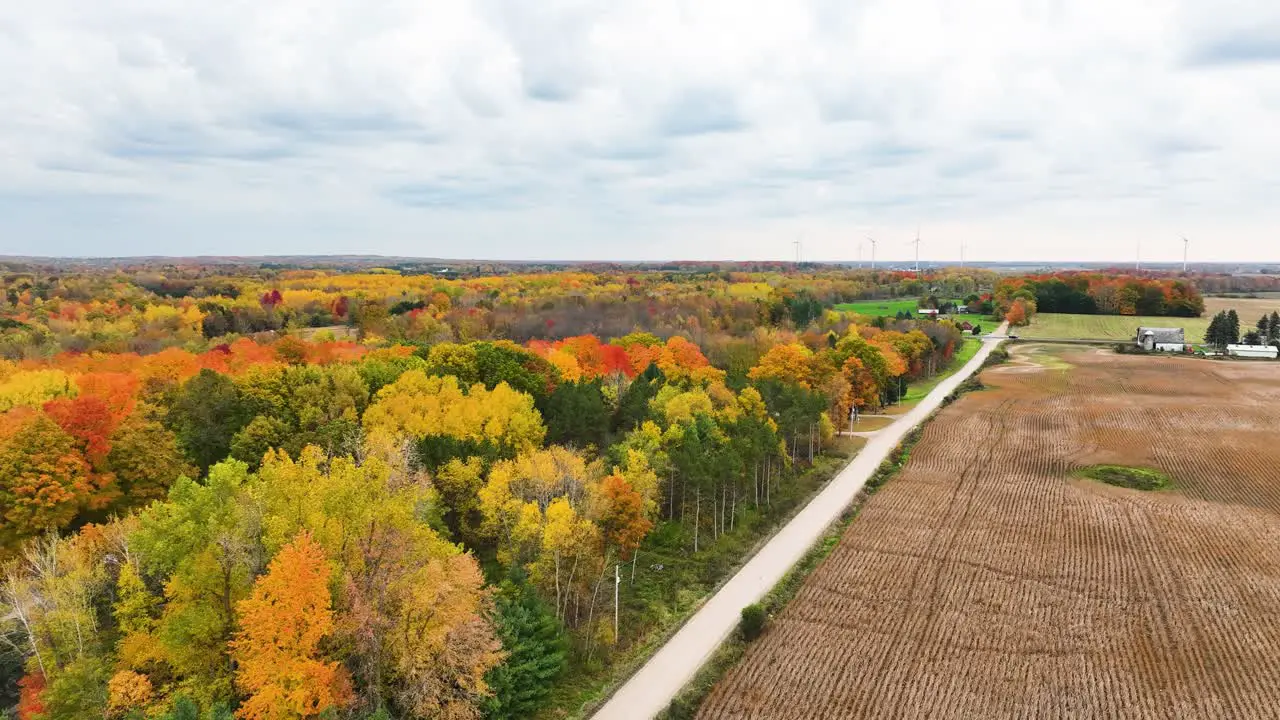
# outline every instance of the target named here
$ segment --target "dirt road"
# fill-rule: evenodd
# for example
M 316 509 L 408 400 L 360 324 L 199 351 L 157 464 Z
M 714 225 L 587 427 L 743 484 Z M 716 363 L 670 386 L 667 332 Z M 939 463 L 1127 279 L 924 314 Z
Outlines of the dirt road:
M 906 434 L 940 406 L 945 397 L 980 367 L 990 353 L 1004 338 L 1007 327 L 1003 325 L 991 336 L 984 337 L 982 349 L 959 371 L 942 382 L 914 408 L 873 437 L 849 465 L 838 475 L 787 525 L 782 529 L 687 622 L 593 717 L 597 720 L 647 719 L 662 711 L 737 626 L 741 609 L 763 597 L 808 550 L 851 502 L 874 472 Z

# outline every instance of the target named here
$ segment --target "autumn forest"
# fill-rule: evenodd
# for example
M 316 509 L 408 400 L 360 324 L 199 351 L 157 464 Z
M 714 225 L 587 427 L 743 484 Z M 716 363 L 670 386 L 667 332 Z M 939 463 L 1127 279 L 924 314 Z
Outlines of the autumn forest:
M 694 601 L 771 525 L 849 451 L 839 433 L 854 411 L 870 414 L 895 404 L 910 387 L 946 371 L 976 341 L 960 321 L 866 316 L 833 309 L 839 303 L 878 299 L 951 298 L 998 315 L 1032 314 L 1050 298 L 1089 304 L 1155 302 L 1155 295 L 1086 278 L 1003 280 L 980 268 L 913 273 L 784 266 L 629 268 L 406 268 L 124 264 L 107 267 L 12 266 L 4 270 L 0 312 L 0 707 L 17 707 L 18 718 L 517 718 L 574 713 Z M 1194 311 L 1195 289 L 1157 283 L 1163 312 Z

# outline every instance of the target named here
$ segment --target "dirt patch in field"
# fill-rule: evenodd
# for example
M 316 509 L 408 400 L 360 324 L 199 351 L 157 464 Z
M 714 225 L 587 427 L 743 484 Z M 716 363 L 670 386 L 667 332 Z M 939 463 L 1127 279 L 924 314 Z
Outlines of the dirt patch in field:
M 828 559 L 704 703 L 700 718 L 1277 717 L 1280 706 L 1280 456 L 1280 365 L 1163 359 L 1074 351 L 1061 355 L 1072 368 L 1061 372 L 985 371 L 990 390 L 965 396 L 930 424 L 903 472 L 871 499 Z M 1085 467 L 1110 464 L 1158 469 L 1174 481 L 1160 493 L 1133 491 L 1075 477 Z

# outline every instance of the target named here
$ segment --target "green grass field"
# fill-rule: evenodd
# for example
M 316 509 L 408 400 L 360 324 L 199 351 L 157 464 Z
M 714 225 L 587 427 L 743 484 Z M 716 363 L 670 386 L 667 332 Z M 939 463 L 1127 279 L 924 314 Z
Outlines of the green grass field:
M 1191 343 L 1201 343 L 1211 318 L 1207 316 L 1198 318 L 1061 314 L 1042 313 L 1035 316 L 1030 326 L 1010 330 L 1011 332 L 1025 338 L 1097 339 L 1116 340 L 1128 340 L 1133 339 L 1139 326 L 1159 327 L 1180 327 L 1184 329 L 1186 342 Z
M 903 404 L 912 405 L 927 396 L 937 385 L 960 369 L 977 354 L 982 345 L 981 339 L 973 337 L 966 336 L 964 342 L 956 352 L 948 368 L 932 378 L 917 381 L 908 385 L 907 391 L 902 399 Z
M 872 300 L 838 304 L 834 306 L 835 311 L 852 312 L 869 316 L 883 316 L 892 317 L 903 311 L 910 313 L 914 316 L 918 307 L 918 298 L 912 298 L 898 299 Z M 960 303 L 959 299 L 951 302 Z

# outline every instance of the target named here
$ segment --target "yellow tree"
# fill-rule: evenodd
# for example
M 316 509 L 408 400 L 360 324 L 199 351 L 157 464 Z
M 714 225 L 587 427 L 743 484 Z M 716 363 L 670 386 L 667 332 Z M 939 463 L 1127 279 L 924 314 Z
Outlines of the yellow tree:
M 307 447 L 296 461 L 280 451 L 267 454 L 253 491 L 263 511 L 263 542 L 269 550 L 305 529 L 322 546 L 335 569 L 338 606 L 335 618 L 335 641 L 353 649 L 348 664 L 357 677 L 363 709 L 374 710 L 388 693 L 413 717 L 473 717 L 487 689 L 483 676 L 502 659 L 490 618 L 491 601 L 475 558 L 440 537 L 422 519 L 422 510 L 432 504 L 434 495 L 422 474 L 368 455 L 361 463 L 347 457 L 327 458 L 319 448 Z
M 576 626 L 584 609 L 590 610 L 586 602 L 597 565 L 602 560 L 600 531 L 593 522 L 579 514 L 566 498 L 560 496 L 546 508 L 540 555 L 531 567 L 531 577 L 544 592 L 553 597 L 557 616 L 571 626 Z
M 406 437 L 420 439 L 430 436 L 443 436 L 476 443 L 490 443 L 518 452 L 540 447 L 545 435 L 545 428 L 531 396 L 513 389 L 505 383 L 498 383 L 492 391 L 477 383 L 465 391 L 454 377 L 427 376 L 422 370 L 411 370 L 378 392 L 376 400 L 364 414 L 364 426 L 374 440 L 383 445 L 394 444 L 395 439 Z
M 748 377 L 753 380 L 765 380 L 770 379 L 789 384 L 795 384 L 807 388 L 811 388 L 813 352 L 801 343 L 787 343 L 773 346 L 748 373 Z
M 302 532 L 273 559 L 266 574 L 255 583 L 253 594 L 237 605 L 241 628 L 231 643 L 232 653 L 238 664 L 236 683 L 249 695 L 237 714 L 249 720 L 289 720 L 314 717 L 347 701 L 347 680 L 338 663 L 323 660 L 320 642 L 333 631 L 334 623 L 328 586 L 329 570 L 323 551 L 307 532 Z

